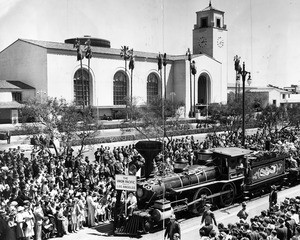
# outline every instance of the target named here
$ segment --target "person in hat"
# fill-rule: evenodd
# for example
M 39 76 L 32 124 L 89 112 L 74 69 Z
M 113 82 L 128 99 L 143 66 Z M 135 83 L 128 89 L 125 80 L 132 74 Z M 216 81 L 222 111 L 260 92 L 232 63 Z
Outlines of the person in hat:
M 24 229 L 26 225 L 24 223 L 25 221 L 23 216 L 24 208 L 23 206 L 18 206 L 17 211 L 16 217 L 15 219 L 17 224 L 16 231 L 17 229 L 16 233 L 17 239 L 23 239 L 25 237 L 24 233 Z
M 133 212 L 137 207 L 137 199 L 134 193 L 133 192 L 129 192 L 128 196 L 126 200 L 127 208 L 127 212 L 128 216 L 132 216 Z
M 25 239 L 29 240 L 30 238 L 34 236 L 34 215 L 32 211 L 30 206 L 30 202 L 28 201 L 27 201 L 24 207 L 23 217 L 24 219 L 24 224 L 26 225 L 26 229 L 24 226 L 24 233 Z
M 242 208 L 237 214 L 237 218 L 238 216 L 241 221 L 241 219 L 243 220 L 247 220 L 247 219 L 249 215 L 247 210 L 246 209 L 246 202 L 243 202 L 242 204 Z
M 180 225 L 179 224 L 176 220 L 176 218 L 174 214 L 173 213 L 170 217 L 170 220 L 166 228 L 164 236 L 164 239 L 168 239 L 172 240 L 174 239 L 174 235 L 177 233 L 179 236 L 180 237 L 176 239 L 180 239 L 181 235 Z
M 291 218 L 295 220 L 296 224 L 298 225 L 300 221 L 299 214 L 297 213 L 296 208 L 293 207 L 291 210 L 291 214 L 292 214 Z
M 0 239 L 3 240 L 7 240 L 16 239 L 15 236 L 14 232 L 12 231 L 4 217 L 3 214 L 5 214 L 5 211 L 1 209 L 0 210 Z
M 214 213 L 211 210 L 211 204 L 207 203 L 206 203 L 204 207 L 205 208 L 204 212 L 202 216 L 201 223 L 202 225 L 203 223 L 207 226 L 208 225 L 212 225 L 212 227 L 214 222 L 215 226 L 217 226 L 217 224 Z
M 92 191 L 89 191 L 89 192 L 86 199 L 87 205 L 87 216 L 88 218 L 87 225 L 92 227 L 95 226 L 95 214 L 96 204 L 94 200 L 94 196 Z
M 11 135 L 9 129 L 6 133 L 7 144 L 10 144 Z
M 42 224 L 45 217 L 44 214 L 40 201 L 37 201 L 34 209 L 35 223 L 35 239 L 37 240 L 41 240 L 42 238 Z
M 179 233 L 175 233 L 173 237 L 174 240 L 180 240 L 180 234 Z
M 269 209 L 272 210 L 275 204 L 276 205 L 277 203 L 277 193 L 276 186 L 274 185 L 271 186 L 271 191 L 269 195 Z
M 277 236 L 280 240 L 287 240 L 288 238 L 288 230 L 285 224 L 285 222 L 284 218 L 280 217 L 279 217 L 278 221 L 279 225 L 277 228 L 276 226 Z
M 285 216 L 285 224 L 288 229 L 288 238 L 291 239 L 292 237 L 293 235 L 294 237 L 295 232 L 296 224 L 295 220 L 291 218 L 292 216 L 290 212 L 287 212 Z

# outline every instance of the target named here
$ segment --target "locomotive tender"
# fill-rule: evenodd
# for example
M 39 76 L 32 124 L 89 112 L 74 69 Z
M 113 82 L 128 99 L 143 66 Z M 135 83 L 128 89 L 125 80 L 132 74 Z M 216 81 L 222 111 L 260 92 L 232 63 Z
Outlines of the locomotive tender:
M 195 214 L 200 215 L 204 210 L 204 204 L 209 203 L 223 207 L 230 206 L 236 199 L 248 199 L 257 194 L 262 194 L 270 190 L 270 186 L 274 184 L 280 187 L 285 183 L 288 184 L 298 181 L 299 169 L 291 168 L 288 155 L 284 154 L 267 152 L 254 154 L 252 150 L 233 147 L 228 148 L 216 148 L 209 151 L 198 152 L 197 157 L 197 161 L 192 165 L 184 168 L 182 172 L 175 171 L 161 176 L 151 176 L 145 179 L 140 179 L 137 184 L 137 189 L 138 209 L 134 212 L 134 216 L 126 223 L 127 228 L 133 224 L 129 221 L 134 221 L 139 224 L 134 231 L 139 231 L 147 232 L 155 225 L 159 225 L 164 220 L 168 219 L 171 214 L 183 211 L 190 211 Z M 151 163 L 153 158 L 153 152 L 151 152 Z M 140 154 L 142 154 L 146 160 L 145 152 Z M 129 231 L 126 227 L 122 231 Z

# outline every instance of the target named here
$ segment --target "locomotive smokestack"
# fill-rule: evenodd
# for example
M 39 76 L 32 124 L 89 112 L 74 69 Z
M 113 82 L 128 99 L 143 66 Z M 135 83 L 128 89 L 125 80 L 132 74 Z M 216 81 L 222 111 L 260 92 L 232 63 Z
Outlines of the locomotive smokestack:
M 145 161 L 145 167 L 144 165 L 145 171 L 145 178 L 149 178 L 149 177 L 153 170 L 153 160 L 157 155 L 159 153 L 163 150 L 163 143 L 158 141 L 139 141 L 135 146 L 136 150 L 144 157 Z

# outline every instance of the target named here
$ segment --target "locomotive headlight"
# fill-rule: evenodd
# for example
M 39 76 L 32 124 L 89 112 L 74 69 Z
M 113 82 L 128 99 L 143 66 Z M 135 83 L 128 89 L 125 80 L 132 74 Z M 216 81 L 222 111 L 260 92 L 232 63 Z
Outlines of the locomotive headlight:
M 143 197 L 144 193 L 142 188 L 138 188 L 137 190 L 137 194 L 138 198 L 139 198 Z

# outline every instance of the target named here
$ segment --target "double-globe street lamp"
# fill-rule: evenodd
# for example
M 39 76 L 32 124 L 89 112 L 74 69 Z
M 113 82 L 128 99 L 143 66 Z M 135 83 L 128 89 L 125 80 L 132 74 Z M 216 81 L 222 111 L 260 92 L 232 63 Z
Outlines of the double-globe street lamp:
M 189 47 L 186 53 L 186 57 L 187 55 L 190 66 L 190 108 L 189 117 L 197 116 L 196 115 L 196 108 L 195 91 L 196 87 L 195 80 L 195 76 L 197 72 L 196 65 L 195 67 L 195 63 L 194 59 L 192 62 L 192 55 L 190 51 L 190 49 Z M 192 81 L 192 74 L 194 77 L 194 94 L 192 90 L 193 89 L 192 82 Z M 194 98 L 194 102 L 193 100 Z
M 190 51 L 190 49 L 189 47 L 186 53 L 186 55 L 188 58 L 189 63 L 190 67 L 190 106 L 189 117 L 191 118 L 193 116 L 192 105 L 192 74 L 191 63 L 192 55 Z
M 162 89 L 161 92 L 163 96 L 162 101 L 162 111 L 163 125 L 163 129 L 164 133 L 163 135 L 164 139 L 166 135 L 165 122 L 165 112 L 166 94 L 167 91 L 166 86 L 166 72 L 167 58 L 167 54 L 165 53 L 163 54 L 159 53 L 158 57 L 157 55 L 158 65 L 158 70 L 160 73 L 161 81 L 162 79 L 162 65 L 164 68 L 164 80 L 162 85 Z
M 193 97 L 194 101 L 193 103 L 194 107 L 193 112 L 193 116 L 196 117 L 196 87 L 195 76 L 197 72 L 196 65 L 195 66 L 195 62 L 194 59 L 191 63 L 190 69 L 191 67 L 191 72 L 194 78 L 194 92 Z
M 240 78 L 241 75 L 242 79 L 242 83 L 243 81 L 242 89 L 243 93 L 242 104 L 242 146 L 245 146 L 245 86 L 246 76 L 248 75 L 247 83 L 250 85 L 252 81 L 251 77 L 251 73 L 246 71 L 245 68 L 245 62 L 243 62 L 243 66 L 241 68 L 240 63 L 240 58 L 237 54 L 234 58 L 234 65 L 236 73 L 236 80 L 239 84 Z

